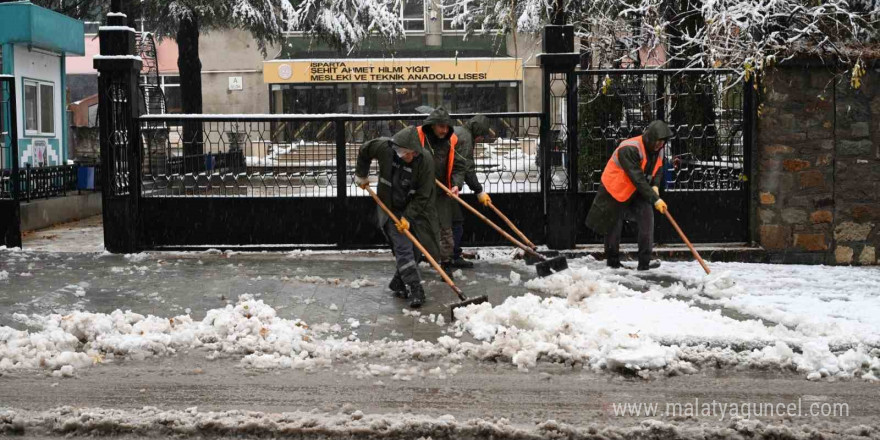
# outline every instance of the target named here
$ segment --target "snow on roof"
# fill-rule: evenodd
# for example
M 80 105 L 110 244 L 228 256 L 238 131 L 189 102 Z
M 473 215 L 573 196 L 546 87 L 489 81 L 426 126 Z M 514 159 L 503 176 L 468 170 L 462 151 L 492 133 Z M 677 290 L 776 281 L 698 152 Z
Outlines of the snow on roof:
M 128 31 L 135 32 L 135 29 L 131 27 L 127 26 L 100 26 L 98 31 Z
M 107 60 L 115 60 L 113 59 L 121 60 L 125 59 L 142 61 L 142 57 L 135 55 L 95 55 L 92 59 Z

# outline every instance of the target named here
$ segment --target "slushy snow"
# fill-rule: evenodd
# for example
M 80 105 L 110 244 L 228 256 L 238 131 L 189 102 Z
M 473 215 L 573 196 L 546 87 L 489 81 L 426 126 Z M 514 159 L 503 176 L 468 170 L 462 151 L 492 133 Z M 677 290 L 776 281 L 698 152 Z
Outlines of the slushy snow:
M 457 420 L 453 415 L 428 415 L 397 413 L 367 414 L 348 405 L 342 411 L 331 413 L 316 410 L 274 413 L 239 410 L 223 411 L 200 411 L 196 408 L 165 410 L 151 406 L 135 409 L 82 408 L 66 406 L 44 411 L 17 409 L 0 409 L 0 434 L 32 436 L 39 435 L 80 436 L 133 434 L 152 438 L 185 437 L 202 434 L 209 428 L 211 436 L 230 437 L 358 438 L 389 438 L 521 439 L 555 438 L 586 439 L 610 438 L 622 440 L 657 438 L 718 439 L 785 439 L 797 440 L 859 438 L 877 438 L 880 434 L 876 426 L 864 425 L 855 426 L 845 422 L 826 422 L 817 427 L 807 426 L 794 428 L 791 424 L 782 422 L 763 422 L 756 419 L 738 418 L 723 426 L 708 422 L 675 423 L 671 421 L 646 420 L 631 426 L 616 426 L 612 424 L 578 426 L 552 420 L 542 420 L 532 424 L 519 424 L 505 418 Z M 384 385 L 380 380 L 375 385 Z
M 353 361 L 402 365 L 398 378 L 413 377 L 406 362 L 429 360 L 493 359 L 510 363 L 527 372 L 542 362 L 557 362 L 600 370 L 637 372 L 690 373 L 706 366 L 774 368 L 798 372 L 807 378 L 861 378 L 874 381 L 880 373 L 880 275 L 877 269 L 713 263 L 714 274 L 706 277 L 694 263 L 665 263 L 659 270 L 643 273 L 607 269 L 590 258 L 570 261 L 571 269 L 545 278 L 531 278 L 524 262 L 514 260 L 514 252 L 497 250 L 486 256 L 513 267 L 508 277 L 477 273 L 484 279 L 501 278 L 505 284 L 526 286 L 532 293 L 511 297 L 496 305 L 485 303 L 455 310 L 457 320 L 435 341 L 360 341 L 356 331 L 362 323 L 342 315 L 349 333 L 342 336 L 342 326 L 279 318 L 275 309 L 253 295 L 241 295 L 236 304 L 206 311 L 205 318 L 197 322 L 187 315 L 162 317 L 117 310 L 109 314 L 77 311 L 67 314 L 13 315 L 28 331 L 0 326 L 0 370 L 46 368 L 59 374 L 122 357 L 135 359 L 176 354 L 182 350 L 201 349 L 210 359 L 221 355 L 241 357 L 242 366 L 253 368 L 290 368 L 307 370 L 330 367 L 335 361 Z M 376 284 L 364 278 L 350 282 L 305 275 L 293 277 L 296 281 L 352 288 Z M 402 309 L 402 313 L 421 324 L 446 326 L 443 316 Z M 70 294 L 80 297 L 86 294 L 87 284 L 68 285 Z M 141 267 L 120 268 L 120 273 L 137 273 Z M 464 341 L 465 334 L 478 342 Z M 450 374 L 444 370 L 429 375 Z

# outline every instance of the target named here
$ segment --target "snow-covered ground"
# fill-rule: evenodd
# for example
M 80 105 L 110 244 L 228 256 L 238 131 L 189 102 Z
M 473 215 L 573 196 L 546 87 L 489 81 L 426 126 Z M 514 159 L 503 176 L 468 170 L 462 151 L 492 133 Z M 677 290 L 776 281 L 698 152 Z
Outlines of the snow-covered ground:
M 657 271 L 642 273 L 604 268 L 602 263 L 587 259 L 573 262 L 571 270 L 543 279 L 532 279 L 525 287 L 554 295 L 546 300 L 530 294 L 510 299 L 498 307 L 476 306 L 459 314 L 459 325 L 479 339 L 489 341 L 509 340 L 508 349 L 516 347 L 509 358 L 523 369 L 534 365 L 537 358 L 582 361 L 596 368 L 657 369 L 688 371 L 703 364 L 720 362 L 725 365 L 790 368 L 805 373 L 808 378 L 858 376 L 875 381 L 880 367 L 880 269 L 863 268 L 768 265 L 717 262 L 712 276 L 705 276 L 695 263 L 668 262 Z
M 630 426 L 617 426 L 606 423 L 594 423 L 588 426 L 575 426 L 553 420 L 532 424 L 517 423 L 506 418 L 494 419 L 479 418 L 460 420 L 449 414 L 437 416 L 398 413 L 382 414 L 368 414 L 348 406 L 337 412 L 303 411 L 276 413 L 237 410 L 227 411 L 201 411 L 196 407 L 180 410 L 165 410 L 150 406 L 135 410 L 95 408 L 82 408 L 66 406 L 43 411 L 0 408 L 0 434 L 87 435 L 136 435 L 140 438 L 156 438 L 202 436 L 228 438 L 275 438 L 280 436 L 300 438 L 467 439 L 538 439 L 555 438 L 578 439 L 751 439 L 789 439 L 794 440 L 850 438 L 876 438 L 880 433 L 876 426 L 851 426 L 841 423 L 825 423 L 820 426 L 793 426 L 784 422 L 764 422 L 754 419 L 736 417 L 724 425 L 686 420 L 682 423 L 649 419 Z
M 864 268 L 713 263 L 714 274 L 706 277 L 695 263 L 671 262 L 652 272 L 608 269 L 590 258 L 569 261 L 571 269 L 541 280 L 520 260 L 513 260 L 511 251 L 481 251 L 482 264 L 509 266 L 511 275 L 490 280 L 500 286 L 526 286 L 532 293 L 514 295 L 497 304 L 480 304 L 456 311 L 456 322 L 405 310 L 401 312 L 425 324 L 445 328 L 445 335 L 431 340 L 361 340 L 357 334 L 361 322 L 353 317 L 337 323 L 309 322 L 306 316 L 280 317 L 276 308 L 253 295 L 242 294 L 234 304 L 207 309 L 199 320 L 191 312 L 148 315 L 122 310 L 102 314 L 81 310 L 68 313 L 17 315 L 13 318 L 28 330 L 0 327 L 0 370 L 47 369 L 57 376 L 74 376 L 78 369 L 123 358 L 142 359 L 196 349 L 208 357 L 231 356 L 240 358 L 241 365 L 249 368 L 313 370 L 345 363 L 354 365 L 359 376 L 407 380 L 424 373 L 410 363 L 428 360 L 440 362 L 429 374 L 439 377 L 454 376 L 462 359 L 502 361 L 514 364 L 525 373 L 543 362 L 563 363 L 616 374 L 663 375 L 685 374 L 708 368 L 755 368 L 791 371 L 810 379 L 841 378 L 876 381 L 880 371 L 880 269 Z M 11 289 L 24 273 L 7 273 L 0 278 L 0 291 Z M 338 288 L 359 289 L 388 281 L 355 281 Z M 144 261 L 152 256 L 131 257 L 133 271 L 149 266 Z M 301 283 L 324 283 L 328 280 L 306 274 L 294 280 Z

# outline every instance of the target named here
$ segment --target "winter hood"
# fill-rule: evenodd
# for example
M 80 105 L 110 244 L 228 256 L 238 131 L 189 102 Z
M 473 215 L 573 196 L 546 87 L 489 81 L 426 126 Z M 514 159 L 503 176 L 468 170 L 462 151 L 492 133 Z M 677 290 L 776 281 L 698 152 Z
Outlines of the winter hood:
M 422 124 L 423 130 L 429 129 L 431 125 L 438 124 L 445 124 L 450 126 L 450 133 L 452 132 L 451 127 L 452 129 L 453 122 L 448 112 L 442 106 L 433 110 L 428 116 Z
M 654 120 L 648 125 L 643 134 L 643 141 L 646 149 L 650 149 L 657 140 L 667 140 L 673 137 L 673 133 L 669 127 L 664 121 L 658 120 Z
M 465 127 L 469 130 L 474 138 L 481 136 L 490 136 L 489 119 L 484 115 L 477 115 L 465 122 Z

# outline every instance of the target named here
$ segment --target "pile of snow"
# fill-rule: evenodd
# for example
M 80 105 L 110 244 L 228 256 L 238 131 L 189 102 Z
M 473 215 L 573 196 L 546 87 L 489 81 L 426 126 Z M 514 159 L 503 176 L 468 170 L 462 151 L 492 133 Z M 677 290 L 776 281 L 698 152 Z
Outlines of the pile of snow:
M 638 370 L 664 369 L 670 372 L 689 372 L 697 365 L 720 363 L 727 365 L 771 366 L 794 369 L 810 375 L 845 377 L 861 376 L 872 380 L 880 370 L 880 352 L 875 345 L 861 344 L 859 339 L 850 340 L 852 347 L 832 352 L 827 340 L 778 324 L 769 326 L 757 319 L 735 319 L 723 315 L 721 310 L 696 307 L 692 302 L 673 298 L 688 289 L 680 284 L 664 289 L 637 291 L 615 282 L 605 280 L 607 272 L 584 267 L 578 267 L 549 277 L 532 279 L 525 284 L 527 288 L 553 295 L 543 299 L 532 294 L 509 298 L 502 304 L 495 307 L 485 303 L 456 310 L 457 328 L 474 336 L 522 369 L 533 368 L 539 360 L 588 364 L 594 368 Z M 713 292 L 712 298 L 724 298 L 741 293 L 728 275 L 707 278 L 704 286 L 689 289 Z
M 117 310 L 109 314 L 82 312 L 74 312 L 68 315 L 28 316 L 16 314 L 13 318 L 38 331 L 18 331 L 9 327 L 0 327 L 0 371 L 18 368 L 42 368 L 59 369 L 66 365 L 77 368 L 121 356 L 142 359 L 148 356 L 173 354 L 182 349 L 201 348 L 217 353 L 282 353 L 294 356 L 307 355 L 316 348 L 309 341 L 307 326 L 299 320 L 287 320 L 278 318 L 274 309 L 249 295 L 242 295 L 237 304 L 220 309 L 209 310 L 203 320 L 195 322 L 187 315 L 165 318 L 144 315 Z
M 9 276 L 9 273 L 6 271 L 0 271 L 0 281 L 8 280 Z

